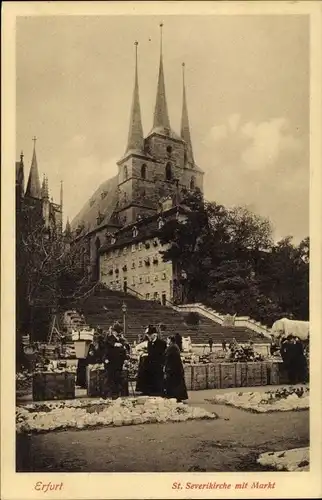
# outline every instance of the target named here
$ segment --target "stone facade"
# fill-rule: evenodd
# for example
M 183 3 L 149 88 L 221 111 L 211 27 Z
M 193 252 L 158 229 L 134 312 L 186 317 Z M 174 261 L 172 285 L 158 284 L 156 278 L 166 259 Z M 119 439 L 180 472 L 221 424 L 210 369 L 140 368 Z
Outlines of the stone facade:
M 126 290 L 134 292 L 143 299 L 150 300 L 159 300 L 164 303 L 173 299 L 172 293 L 173 271 L 171 262 L 163 262 L 162 257 L 159 251 L 165 249 L 160 243 L 157 238 L 152 238 L 115 249 L 111 249 L 101 255 L 100 260 L 100 281 L 112 289 L 119 290 Z
M 82 220 L 85 225 L 77 237 L 87 241 L 89 255 L 87 260 L 88 270 L 94 280 L 100 280 L 108 286 L 117 289 L 123 289 L 125 285 L 134 290 L 144 298 L 163 300 L 172 300 L 174 295 L 180 296 L 180 288 L 176 274 L 171 263 L 164 263 L 159 255 L 158 263 L 153 264 L 153 260 L 158 254 L 159 245 L 154 247 L 148 231 L 141 231 L 144 226 L 148 227 L 152 220 L 157 221 L 161 200 L 168 199 L 166 210 L 172 210 L 180 205 L 180 193 L 185 190 L 199 190 L 203 192 L 203 173 L 194 160 L 191 141 L 185 89 L 185 83 L 183 89 L 181 131 L 179 135 L 171 129 L 167 106 L 162 54 L 160 54 L 159 74 L 152 130 L 144 137 L 141 116 L 137 63 L 137 42 L 134 87 L 127 146 L 124 154 L 118 162 L 118 173 L 115 178 L 104 182 L 95 193 L 88 207 L 86 204 L 75 219 L 74 227 Z M 140 240 L 130 234 L 135 225 L 140 226 Z M 105 183 L 108 194 L 106 198 L 102 199 Z M 113 233 L 117 248 L 110 243 Z M 146 258 L 152 260 L 149 266 L 144 264 Z M 97 212 L 97 225 L 95 222 L 94 207 Z M 123 238 L 127 234 L 126 242 Z

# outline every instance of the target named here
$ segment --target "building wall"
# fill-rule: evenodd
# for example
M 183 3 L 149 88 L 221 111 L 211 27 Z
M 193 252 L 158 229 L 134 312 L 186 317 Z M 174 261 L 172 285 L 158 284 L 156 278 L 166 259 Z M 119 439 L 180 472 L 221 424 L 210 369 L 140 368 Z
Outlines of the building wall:
M 145 140 L 145 150 L 153 157 L 153 161 L 148 157 L 129 156 L 119 163 L 118 183 L 118 208 L 119 218 L 122 225 L 130 224 L 136 221 L 138 215 L 145 216 L 152 215 L 154 211 L 158 209 L 158 203 L 161 198 L 174 194 L 177 188 L 175 181 L 176 178 L 179 182 L 179 187 L 192 188 L 191 181 L 193 177 L 193 186 L 203 190 L 203 177 L 200 171 L 186 167 L 184 143 L 179 140 L 175 140 L 170 137 L 166 137 L 155 134 L 153 134 Z
M 121 290 L 124 286 L 124 280 L 126 279 L 127 286 L 142 295 L 145 299 L 152 300 L 157 298 L 161 300 L 163 292 L 168 300 L 172 300 L 172 285 L 173 279 L 172 262 L 163 262 L 159 251 L 165 249 L 155 237 L 135 245 L 128 245 L 122 248 L 110 250 L 100 256 L 100 281 L 112 289 Z M 150 260 L 150 266 L 146 266 L 145 262 L 146 258 Z M 155 256 L 158 260 L 158 264 L 152 263 Z M 157 242 L 157 246 L 154 246 L 153 242 Z M 116 269 L 120 270 L 117 275 Z M 149 248 L 145 247 L 148 243 Z M 110 274 L 112 270 L 114 274 Z M 124 267 L 126 264 L 126 271 Z

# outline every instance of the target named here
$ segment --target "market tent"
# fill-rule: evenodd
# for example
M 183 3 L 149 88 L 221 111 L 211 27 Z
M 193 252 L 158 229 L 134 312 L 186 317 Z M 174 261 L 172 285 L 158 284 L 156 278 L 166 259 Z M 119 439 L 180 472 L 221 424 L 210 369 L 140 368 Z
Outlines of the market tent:
M 271 332 L 272 336 L 276 339 L 282 338 L 286 338 L 287 336 L 291 335 L 298 338 L 303 341 L 307 341 L 309 338 L 309 322 L 305 321 L 291 320 L 287 318 L 282 318 L 274 323 L 272 327 Z

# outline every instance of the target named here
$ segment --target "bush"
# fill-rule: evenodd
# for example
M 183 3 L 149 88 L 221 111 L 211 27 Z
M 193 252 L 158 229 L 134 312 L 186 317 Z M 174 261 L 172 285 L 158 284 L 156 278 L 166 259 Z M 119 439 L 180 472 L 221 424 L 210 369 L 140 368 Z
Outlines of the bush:
M 195 312 L 189 312 L 186 317 L 186 324 L 191 325 L 198 325 L 200 322 L 200 318 L 199 313 Z

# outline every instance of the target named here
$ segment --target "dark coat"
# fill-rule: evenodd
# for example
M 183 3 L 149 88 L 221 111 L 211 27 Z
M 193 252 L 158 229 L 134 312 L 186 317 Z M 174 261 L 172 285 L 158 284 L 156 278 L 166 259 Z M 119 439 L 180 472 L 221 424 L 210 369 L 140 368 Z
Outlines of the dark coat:
M 163 371 L 165 359 L 166 342 L 158 338 L 153 342 L 148 340 L 147 353 L 149 355 L 141 357 L 139 366 L 137 383 L 136 386 L 136 390 L 143 393 L 144 395 L 157 396 L 162 396 L 164 393 L 164 375 Z
M 184 374 L 184 370 L 180 354 L 180 350 L 176 344 L 170 344 L 166 351 L 165 356 L 165 390 L 167 397 L 171 398 L 175 398 L 180 401 L 188 399 L 187 391 Z
M 175 342 L 178 347 L 181 352 L 182 350 L 182 343 L 183 345 L 182 337 L 178 332 L 175 336 Z

